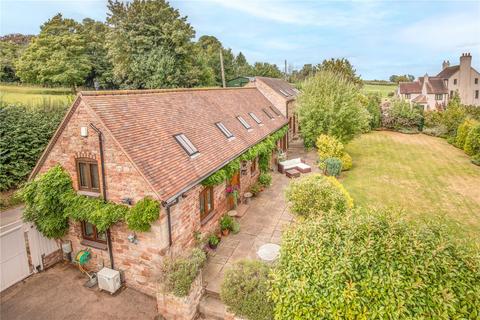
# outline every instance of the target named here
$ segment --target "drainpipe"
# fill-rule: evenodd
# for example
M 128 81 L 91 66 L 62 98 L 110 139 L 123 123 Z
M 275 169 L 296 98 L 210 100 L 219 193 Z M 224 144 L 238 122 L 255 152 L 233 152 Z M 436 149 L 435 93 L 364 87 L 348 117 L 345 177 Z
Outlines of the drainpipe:
M 107 199 L 106 186 L 106 181 L 104 165 L 103 141 L 103 135 L 101 131 L 92 123 L 90 123 L 90 127 L 98 134 L 99 148 L 101 166 L 102 188 L 102 193 L 103 199 L 106 203 Z M 114 269 L 114 262 L 112 248 L 110 229 L 107 229 L 106 233 L 107 237 L 107 247 L 109 254 L 110 261 L 110 265 L 111 269 Z
M 178 196 L 177 198 L 170 202 L 164 202 L 161 204 L 165 207 L 167 215 L 168 230 L 169 242 L 169 247 L 171 247 L 173 242 L 172 239 L 172 234 L 171 217 L 171 213 L 170 209 L 173 205 L 178 204 L 179 200 Z

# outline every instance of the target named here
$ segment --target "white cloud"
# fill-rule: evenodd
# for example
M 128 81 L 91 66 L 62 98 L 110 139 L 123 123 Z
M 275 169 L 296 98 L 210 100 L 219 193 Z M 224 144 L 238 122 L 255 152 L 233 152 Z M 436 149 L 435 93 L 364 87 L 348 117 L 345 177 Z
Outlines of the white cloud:
M 231 9 L 243 12 L 255 17 L 282 23 L 304 26 L 319 26 L 338 27 L 355 26 L 372 23 L 385 16 L 386 12 L 379 9 L 377 2 L 362 2 L 342 3 L 352 7 L 349 9 L 338 7 L 334 9 L 329 2 L 301 1 L 257 0 L 209 0 L 209 2 Z
M 472 13 L 464 13 L 441 16 L 437 16 L 423 20 L 402 28 L 399 32 L 399 40 L 406 44 L 412 45 L 418 48 L 434 50 L 455 51 L 471 51 L 480 53 L 480 12 L 474 12 Z

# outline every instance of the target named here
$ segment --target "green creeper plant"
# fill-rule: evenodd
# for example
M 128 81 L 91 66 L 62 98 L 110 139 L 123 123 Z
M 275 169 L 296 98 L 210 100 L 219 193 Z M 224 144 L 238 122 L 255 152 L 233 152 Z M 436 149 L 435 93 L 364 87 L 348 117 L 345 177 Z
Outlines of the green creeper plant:
M 125 218 L 129 229 L 136 231 L 144 232 L 149 231 L 152 223 L 156 221 L 159 217 L 160 211 L 160 203 L 157 201 L 149 197 L 146 197 L 139 201 L 126 213 Z

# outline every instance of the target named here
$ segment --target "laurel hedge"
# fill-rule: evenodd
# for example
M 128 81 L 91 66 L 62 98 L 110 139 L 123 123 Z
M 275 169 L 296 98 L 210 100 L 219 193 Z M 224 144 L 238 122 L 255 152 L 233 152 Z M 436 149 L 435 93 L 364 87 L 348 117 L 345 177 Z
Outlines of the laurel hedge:
M 275 319 L 478 319 L 480 315 L 480 251 L 478 246 L 466 240 L 454 239 L 454 232 L 439 224 L 413 224 L 404 220 L 394 211 L 349 210 L 346 214 L 310 219 L 297 224 L 284 232 L 279 262 L 272 272 L 272 279 L 269 294 L 275 305 Z
M 0 191 L 3 191 L 18 187 L 26 179 L 57 127 L 65 113 L 66 106 L 38 106 L 34 108 L 20 105 L 10 105 L 0 102 L 0 167 Z

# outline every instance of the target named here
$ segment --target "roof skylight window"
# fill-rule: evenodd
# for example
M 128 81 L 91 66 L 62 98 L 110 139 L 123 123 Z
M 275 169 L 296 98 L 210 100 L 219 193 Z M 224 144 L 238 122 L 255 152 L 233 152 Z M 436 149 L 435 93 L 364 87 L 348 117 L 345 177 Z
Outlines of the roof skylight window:
M 274 106 L 270 106 L 270 108 L 277 116 L 281 116 L 281 112 L 275 107 Z
M 228 138 L 234 137 L 233 136 L 233 135 L 225 126 L 222 122 L 221 122 L 214 123 L 222 133 Z
M 261 124 L 263 122 L 252 112 L 249 113 L 249 114 L 254 120 L 257 124 Z
M 269 118 L 273 120 L 274 120 L 274 116 L 273 118 L 272 114 L 270 114 L 268 110 L 264 108 L 262 109 L 263 111 L 268 117 Z
M 185 151 L 189 156 L 193 156 L 198 153 L 199 153 L 197 149 L 191 142 L 184 134 L 178 134 L 174 136 L 174 137 L 180 145 Z
M 282 89 L 279 89 L 279 90 L 284 96 L 288 97 L 289 95 L 287 92 Z
M 237 116 L 237 118 L 246 129 L 251 129 L 251 127 L 241 116 Z

